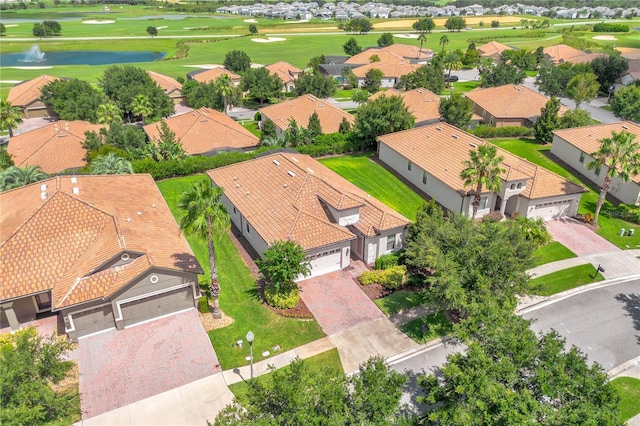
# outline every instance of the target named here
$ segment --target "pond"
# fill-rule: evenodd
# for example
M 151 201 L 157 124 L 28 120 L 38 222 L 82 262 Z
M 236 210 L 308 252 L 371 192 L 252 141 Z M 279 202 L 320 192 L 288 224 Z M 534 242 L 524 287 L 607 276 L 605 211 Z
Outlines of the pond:
M 0 54 L 0 66 L 18 66 L 22 67 L 27 66 L 81 65 L 99 65 L 125 63 L 152 62 L 164 58 L 167 52 L 137 51 L 55 51 L 42 53 L 36 45 L 26 52 L 16 53 L 8 53 Z

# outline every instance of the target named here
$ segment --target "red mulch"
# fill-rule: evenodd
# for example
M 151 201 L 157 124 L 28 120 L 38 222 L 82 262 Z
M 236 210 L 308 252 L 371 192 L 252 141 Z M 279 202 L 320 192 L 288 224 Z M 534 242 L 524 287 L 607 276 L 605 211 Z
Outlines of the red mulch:
M 358 280 L 354 278 L 354 280 L 362 291 L 369 297 L 372 301 L 386 296 L 392 293 L 392 291 L 385 288 L 379 284 L 362 285 Z

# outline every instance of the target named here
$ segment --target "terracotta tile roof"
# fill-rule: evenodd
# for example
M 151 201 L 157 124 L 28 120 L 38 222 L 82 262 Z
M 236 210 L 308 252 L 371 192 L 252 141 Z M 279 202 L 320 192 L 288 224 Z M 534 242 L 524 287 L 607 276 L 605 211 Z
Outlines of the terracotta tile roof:
M 380 58 L 380 62 L 393 62 L 417 60 L 419 51 L 420 53 L 420 59 L 425 60 L 432 57 L 434 52 L 429 49 L 422 48 L 421 52 L 418 47 L 409 45 L 395 44 L 384 48 L 370 48 L 362 52 L 351 57 L 345 61 L 345 64 L 366 64 L 370 63 L 370 57 L 376 55 Z
M 350 114 L 332 105 L 326 101 L 318 98 L 312 95 L 304 95 L 297 98 L 265 107 L 259 109 L 260 113 L 274 122 L 283 131 L 287 129 L 292 118 L 297 122 L 298 126 L 306 127 L 313 112 L 317 112 L 321 125 L 323 133 L 334 133 L 338 131 L 340 124 L 344 117 L 352 126 L 356 118 Z
M 266 243 L 290 239 L 299 243 L 305 251 L 353 239 L 355 235 L 345 227 L 339 226 L 327 211 L 327 205 L 339 210 L 360 207 L 360 219 L 353 227 L 372 237 L 376 232 L 405 226 L 409 221 L 405 218 L 330 170 L 309 156 L 295 153 L 277 153 L 252 160 L 213 170 L 207 172 L 215 184 L 223 188 L 226 196 L 248 221 Z
M 481 57 L 485 57 L 500 56 L 504 51 L 508 50 L 512 50 L 512 48 L 496 41 L 492 41 L 476 48 Z
M 391 96 L 395 95 L 400 96 L 410 112 L 416 119 L 416 124 L 424 121 L 435 120 L 440 118 L 439 108 L 441 97 L 426 89 L 420 88 L 402 92 L 395 89 L 389 89 L 385 91 L 378 92 L 372 95 L 368 100 L 374 100 L 383 96 Z
M 13 156 L 13 160 L 16 166 L 23 167 L 27 165 L 38 166 L 46 173 L 56 173 L 67 169 L 84 167 L 87 163 L 84 159 L 87 151 L 81 146 L 85 140 L 85 131 L 91 131 L 98 132 L 104 126 L 92 124 L 84 121 L 67 121 L 61 120 L 11 138 L 7 150 Z
M 464 161 L 468 159 L 470 150 L 487 143 L 483 140 L 446 123 L 438 123 L 378 137 L 380 142 L 385 144 L 454 190 L 465 193 L 470 189 L 465 187 L 460 175 L 464 167 Z M 521 195 L 530 199 L 585 192 L 583 188 L 572 183 L 564 178 L 515 155 L 498 148 L 498 155 L 503 157 L 502 167 L 506 170 L 502 177 L 504 180 L 531 179 Z
M 224 74 L 228 75 L 235 84 L 239 84 L 241 79 L 239 75 L 232 72 L 224 68 L 213 68 L 191 73 L 189 74 L 192 79 L 201 83 L 215 82 L 220 76 Z
M 523 85 L 505 85 L 501 86 L 488 88 L 477 88 L 465 94 L 471 101 L 485 110 L 496 118 L 521 118 L 523 119 L 540 116 L 541 110 L 549 100 L 547 97 L 530 89 Z M 559 115 L 563 115 L 568 109 L 561 105 Z
M 600 140 L 611 137 L 613 132 L 619 133 L 625 131 L 630 133 L 636 135 L 636 143 L 640 144 L 640 125 L 630 121 L 619 122 L 604 124 L 557 130 L 552 133 L 587 154 L 591 154 L 597 151 L 600 147 Z M 640 184 L 640 175 L 631 178 L 633 181 Z
M 10 89 L 7 99 L 13 106 L 26 107 L 41 97 L 41 91 L 42 87 L 53 81 L 59 80 L 61 78 L 46 75 L 42 75 L 31 80 L 21 82 Z
M 588 53 L 563 44 L 561 44 L 544 48 L 543 52 L 546 57 L 551 60 L 554 64 L 558 64 L 567 62 L 576 63 L 588 63 L 594 60 L 595 58 L 608 56 L 604 54 Z
M 371 69 L 375 68 L 381 70 L 384 78 L 398 78 L 414 71 L 420 67 L 419 65 L 415 65 L 403 60 L 392 62 L 390 61 L 370 63 L 353 69 L 353 73 L 359 78 L 364 78 L 367 72 Z
M 402 44 L 394 44 L 380 49 L 383 51 L 388 52 L 396 55 L 402 58 L 412 60 L 417 60 L 419 55 L 420 60 L 425 60 L 432 57 L 434 53 L 432 50 L 423 47 L 422 50 L 417 46 Z
M 227 115 L 215 110 L 204 107 L 193 111 L 166 119 L 166 123 L 176 135 L 176 139 L 183 145 L 185 152 L 189 155 L 201 154 L 226 149 L 240 149 L 254 147 L 260 142 L 258 138 Z M 150 140 L 158 140 L 160 132 L 160 123 L 153 123 L 143 127 Z
M 10 299 L 52 289 L 54 308 L 88 301 L 100 297 L 106 297 L 131 281 L 132 277 L 151 267 L 198 273 L 202 271 L 155 183 L 150 175 L 82 175 L 78 176 L 60 176 L 12 190 L 0 193 L 0 205 L 16 207 L 0 209 L 0 276 L 2 280 L 0 299 Z M 100 272 L 102 265 L 124 252 L 130 253 L 133 260 L 129 265 Z
M 302 71 L 302 70 L 296 67 L 289 63 L 281 61 L 264 67 L 269 71 L 270 74 L 278 76 L 282 81 L 285 84 L 293 82 Z
M 146 71 L 149 75 L 166 93 L 170 93 L 177 90 L 178 91 L 182 91 L 182 85 L 176 80 L 171 77 L 148 70 Z

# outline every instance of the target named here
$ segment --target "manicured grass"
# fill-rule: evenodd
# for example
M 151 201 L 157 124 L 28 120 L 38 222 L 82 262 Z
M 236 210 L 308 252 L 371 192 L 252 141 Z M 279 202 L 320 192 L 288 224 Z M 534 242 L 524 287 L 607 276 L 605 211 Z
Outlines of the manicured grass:
M 221 309 L 234 320 L 234 324 L 208 333 L 223 370 L 249 364 L 245 359 L 249 354 L 249 347 L 245 344 L 241 350 L 234 345 L 237 340 L 244 339 L 248 331 L 253 331 L 256 337 L 253 345 L 255 361 L 260 361 L 264 358 L 260 354 L 267 350 L 273 353 L 273 347 L 279 345 L 283 352 L 325 336 L 315 320 L 301 320 L 279 316 L 262 305 L 258 297 L 255 281 L 228 235 L 224 233 L 216 236 L 215 246 L 221 290 L 220 303 Z M 196 175 L 157 182 L 157 183 L 176 219 L 181 215 L 177 208 L 180 195 L 196 182 L 207 178 L 203 175 Z M 188 236 L 189 243 L 205 272 L 205 276 L 200 278 L 201 282 L 209 283 L 209 267 L 206 241 Z
M 628 377 L 620 377 L 611 381 L 612 386 L 617 390 L 621 398 L 620 405 L 620 421 L 625 422 L 640 413 L 640 379 Z
M 538 71 L 525 71 L 526 75 L 529 77 L 536 77 L 538 75 Z
M 377 299 L 374 302 L 387 316 L 417 306 L 424 305 L 428 300 L 427 292 L 417 291 L 398 290 L 388 296 Z
M 345 99 L 350 100 L 357 89 L 350 89 L 346 90 L 344 89 L 340 89 L 342 90 L 337 90 L 333 97 L 335 99 Z
M 261 137 L 261 133 L 260 129 L 259 129 L 256 121 L 250 120 L 242 120 L 241 123 L 243 127 L 244 127 L 257 137 Z
M 371 154 L 360 154 L 326 158 L 318 160 L 323 164 L 380 201 L 386 204 L 410 220 L 414 221 L 418 210 L 425 200 L 401 181 L 385 168 L 370 160 Z
M 604 280 L 604 278 L 599 272 L 594 279 L 595 267 L 590 264 L 586 264 L 559 271 L 530 280 L 535 295 L 548 296 L 588 284 Z
M 435 313 L 412 321 L 400 326 L 400 330 L 404 332 L 409 337 L 418 343 L 422 344 L 452 332 L 452 325 L 443 313 Z
M 535 266 L 539 266 L 548 263 L 566 259 L 571 258 L 577 257 L 577 255 L 560 243 L 556 241 L 553 241 L 538 249 L 534 252 Z
M 452 93 L 465 93 L 470 91 L 480 86 L 480 81 L 466 81 L 464 82 L 455 82 L 451 83 L 451 88 L 445 88 L 441 93 L 441 95 L 448 95 Z
M 303 360 L 310 371 L 320 371 L 326 368 L 333 372 L 337 375 L 343 372 L 341 361 L 337 348 L 336 348 Z M 229 385 L 229 388 L 235 396 L 236 398 L 241 399 L 247 394 L 249 387 L 245 381 Z M 263 383 L 270 378 L 270 373 L 257 377 L 256 380 Z M 288 366 L 282 368 L 289 368 Z

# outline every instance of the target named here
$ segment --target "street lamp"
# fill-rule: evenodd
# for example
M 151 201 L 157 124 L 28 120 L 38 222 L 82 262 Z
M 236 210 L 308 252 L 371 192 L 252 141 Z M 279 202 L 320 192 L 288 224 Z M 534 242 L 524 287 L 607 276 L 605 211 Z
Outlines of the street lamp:
M 247 340 L 250 346 L 250 364 L 251 378 L 252 380 L 254 376 L 253 369 L 253 361 L 252 348 L 252 344 L 254 340 L 254 334 L 250 331 L 249 331 L 246 336 L 246 340 Z

